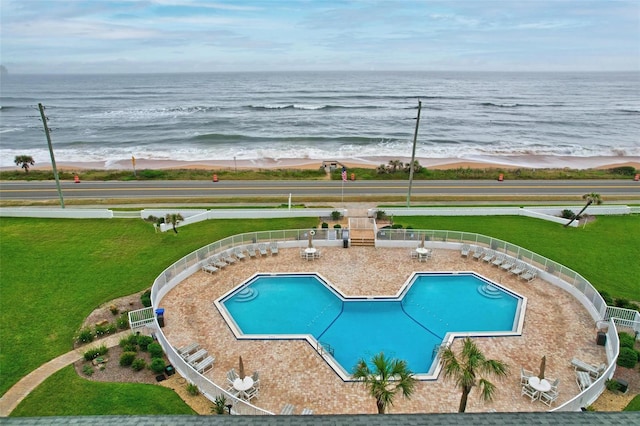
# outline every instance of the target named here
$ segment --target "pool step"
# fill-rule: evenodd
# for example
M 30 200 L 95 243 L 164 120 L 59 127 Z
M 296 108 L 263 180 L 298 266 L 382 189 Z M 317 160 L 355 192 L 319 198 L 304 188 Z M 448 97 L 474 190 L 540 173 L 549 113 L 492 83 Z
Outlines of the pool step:
M 503 293 L 501 290 L 490 284 L 483 284 L 477 288 L 478 292 L 482 295 L 488 298 L 495 299 L 501 298 L 503 297 Z
M 235 300 L 239 302 L 247 302 L 255 299 L 258 295 L 258 291 L 252 287 L 246 287 L 241 290 L 235 295 Z

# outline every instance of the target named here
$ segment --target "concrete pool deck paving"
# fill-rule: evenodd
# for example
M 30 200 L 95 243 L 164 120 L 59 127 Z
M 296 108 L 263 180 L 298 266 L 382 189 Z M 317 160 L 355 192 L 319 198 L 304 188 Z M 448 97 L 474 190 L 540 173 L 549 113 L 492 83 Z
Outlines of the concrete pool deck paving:
M 252 401 L 255 405 L 277 414 L 285 404 L 293 404 L 297 415 L 305 407 L 317 414 L 363 414 L 376 412 L 375 402 L 362 384 L 342 381 L 316 351 L 306 341 L 274 340 L 237 340 L 212 302 L 256 273 L 317 272 L 348 296 L 376 295 L 394 295 L 414 271 L 473 271 L 528 298 L 522 336 L 481 338 L 473 338 L 486 356 L 507 362 L 510 367 L 510 375 L 502 380 L 490 379 L 498 388 L 493 402 L 483 404 L 474 388 L 468 401 L 467 412 L 483 412 L 546 411 L 550 408 L 540 402 L 532 402 L 520 393 L 520 367 L 537 372 L 542 355 L 546 355 L 546 376 L 560 379 L 558 401 L 551 407 L 557 407 L 579 393 L 570 359 L 576 356 L 590 363 L 599 364 L 606 361 L 604 346 L 597 346 L 595 324 L 582 305 L 566 292 L 538 278 L 528 283 L 509 273 L 480 261 L 462 258 L 457 250 L 435 250 L 431 260 L 423 263 L 410 259 L 409 249 L 364 247 L 336 248 L 321 247 L 322 257 L 312 262 L 299 258 L 299 249 L 280 249 L 278 255 L 243 260 L 212 275 L 200 271 L 185 280 L 166 295 L 160 304 L 165 310 L 164 333 L 174 347 L 196 342 L 216 357 L 214 368 L 205 375 L 222 387 L 226 388 L 226 372 L 232 368 L 238 369 L 238 357 L 242 355 L 246 372 L 260 371 L 261 385 L 259 397 Z M 410 400 L 397 396 L 388 413 L 420 413 L 457 412 L 461 392 L 453 384 L 440 378 L 436 381 L 420 382 Z M 366 359 L 374 354 L 362 354 Z

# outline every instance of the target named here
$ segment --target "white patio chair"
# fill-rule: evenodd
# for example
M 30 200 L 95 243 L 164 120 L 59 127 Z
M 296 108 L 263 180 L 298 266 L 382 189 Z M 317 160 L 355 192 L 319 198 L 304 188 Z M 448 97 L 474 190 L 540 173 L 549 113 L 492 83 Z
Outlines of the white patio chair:
M 257 256 L 257 254 L 256 249 L 254 245 L 250 245 L 247 247 L 247 251 L 250 257 L 253 258 Z
M 461 256 L 464 257 L 468 257 L 471 248 L 469 244 L 463 244 L 461 248 Z
M 528 381 L 530 377 L 534 376 L 534 373 L 531 371 L 527 370 L 522 367 L 521 368 L 521 376 L 520 374 L 521 385 L 528 385 Z
M 547 392 L 542 392 L 539 397 L 540 401 L 549 406 L 550 407 L 557 399 L 559 394 L 558 394 L 557 390 L 555 391 L 553 389 Z
M 532 402 L 538 399 L 539 393 L 538 391 L 537 391 L 527 384 L 527 385 L 522 386 L 521 396 L 524 395 L 528 396 L 531 400 L 531 402 Z

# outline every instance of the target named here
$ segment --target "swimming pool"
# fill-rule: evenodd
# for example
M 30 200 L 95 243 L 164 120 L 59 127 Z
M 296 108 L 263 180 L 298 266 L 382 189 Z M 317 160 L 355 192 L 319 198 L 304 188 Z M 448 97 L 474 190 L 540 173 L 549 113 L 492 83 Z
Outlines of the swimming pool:
M 405 360 L 411 370 L 424 378 L 433 372 L 436 349 L 454 335 L 518 335 L 522 325 L 523 303 L 522 297 L 472 272 L 458 273 L 414 273 L 394 297 L 346 297 L 318 274 L 258 274 L 215 302 L 238 338 L 306 338 L 316 347 L 322 347 L 338 365 L 332 365 L 343 378 L 347 379 L 350 372 L 359 359 L 369 360 L 373 355 L 382 351 L 388 356 Z

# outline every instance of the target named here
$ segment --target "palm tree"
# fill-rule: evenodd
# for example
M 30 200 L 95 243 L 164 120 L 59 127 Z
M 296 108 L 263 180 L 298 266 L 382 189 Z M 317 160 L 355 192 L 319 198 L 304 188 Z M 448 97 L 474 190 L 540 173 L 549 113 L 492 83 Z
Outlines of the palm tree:
M 587 201 L 586 204 L 580 212 L 572 218 L 569 222 L 564 225 L 564 227 L 568 227 L 572 222 L 581 216 L 583 212 L 587 209 L 587 207 L 594 203 L 598 205 L 602 204 L 602 200 L 600 194 L 596 193 L 583 194 L 582 199 Z
M 381 164 L 377 167 L 376 172 L 379 174 L 388 173 L 389 171 L 389 170 L 386 165 L 382 164 Z
M 166 223 L 171 223 L 173 228 L 173 231 L 177 234 L 178 232 L 176 227 L 177 223 L 184 220 L 184 218 L 178 213 L 174 213 L 170 214 L 166 214 Z
M 403 165 L 402 161 L 398 160 L 391 160 L 390 159 L 389 164 L 392 168 L 391 172 L 394 173 L 395 173 L 397 169 Z
M 25 174 L 29 172 L 30 165 L 31 166 L 35 164 L 35 162 L 31 156 L 25 155 L 19 155 L 21 156 L 16 156 L 14 160 L 15 164 L 18 165 L 25 170 Z
M 466 408 L 468 397 L 473 387 L 477 385 L 480 387 L 481 394 L 480 396 L 483 400 L 488 401 L 492 400 L 496 386 L 481 376 L 478 381 L 477 376 L 481 374 L 494 375 L 498 377 L 506 376 L 508 371 L 508 366 L 501 361 L 486 359 L 480 350 L 470 338 L 466 336 L 461 352 L 457 354 L 448 346 L 441 348 L 440 355 L 445 379 L 451 378 L 462 391 L 462 395 L 459 407 L 459 412 L 464 412 Z
M 371 362 L 374 369 L 370 370 L 369 366 L 363 358 L 354 366 L 353 378 L 361 381 L 369 388 L 369 392 L 376 400 L 378 414 L 384 414 L 388 405 L 393 405 L 393 399 L 398 392 L 401 392 L 404 397 L 408 398 L 412 395 L 417 380 L 413 377 L 413 373 L 407 367 L 406 361 L 402 360 L 385 358 L 384 352 L 378 354 L 373 356 Z

